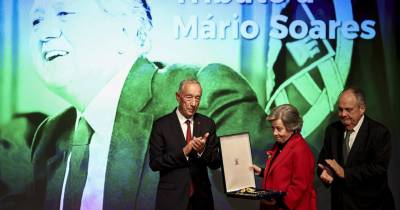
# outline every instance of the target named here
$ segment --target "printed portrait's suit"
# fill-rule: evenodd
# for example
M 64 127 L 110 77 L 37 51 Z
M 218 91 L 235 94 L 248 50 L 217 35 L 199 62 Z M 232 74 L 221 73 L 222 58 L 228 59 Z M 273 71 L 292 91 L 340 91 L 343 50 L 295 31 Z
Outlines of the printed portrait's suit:
M 111 140 L 106 172 L 103 207 L 104 210 L 119 209 L 154 209 L 155 198 L 158 179 L 158 174 L 151 171 L 149 164 L 148 144 L 153 123 L 158 118 L 167 114 L 177 106 L 175 94 L 181 81 L 188 78 L 195 78 L 200 82 L 203 88 L 201 103 L 198 112 L 215 120 L 218 136 L 249 131 L 253 148 L 266 148 L 270 134 L 267 127 L 266 114 L 258 103 L 255 94 L 245 79 L 228 67 L 220 64 L 211 64 L 202 68 L 188 65 L 165 65 L 161 63 L 153 63 L 143 57 L 139 57 L 132 67 L 125 81 L 118 104 Z M 68 153 L 68 146 L 72 138 L 74 125 L 76 118 L 76 111 L 72 108 L 56 116 L 48 119 L 41 125 L 36 134 L 32 148 L 32 158 L 34 166 L 34 176 L 36 187 L 37 200 L 45 203 L 38 203 L 39 207 L 44 205 L 46 209 L 58 209 Z M 223 180 L 217 176 L 216 180 Z

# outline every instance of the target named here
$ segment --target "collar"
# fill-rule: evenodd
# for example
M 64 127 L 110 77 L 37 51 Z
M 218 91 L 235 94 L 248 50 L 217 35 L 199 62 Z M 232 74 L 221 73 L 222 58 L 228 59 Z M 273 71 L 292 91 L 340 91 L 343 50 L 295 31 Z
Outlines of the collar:
M 106 85 L 93 99 L 81 114 L 78 110 L 77 118 L 77 122 L 80 117 L 84 117 L 88 123 L 93 129 L 96 132 L 102 135 L 106 135 L 112 132 L 114 122 L 118 103 L 125 80 L 128 74 L 130 69 L 130 65 L 118 72 Z
M 357 125 L 353 128 L 353 132 L 357 134 L 364 120 L 364 114 L 358 122 Z
M 289 138 L 288 140 L 283 143 L 278 143 L 278 142 L 276 143 L 279 150 L 282 151 L 283 149 L 288 143 L 290 141 L 295 137 L 297 133 L 293 132 L 293 133 Z
M 187 120 L 191 120 L 190 121 L 193 126 L 193 115 L 192 117 L 188 119 L 180 113 L 179 109 L 177 108 L 176 107 L 176 112 L 178 119 L 180 123 L 180 124 L 184 124 Z
M 285 147 L 285 144 L 286 146 L 289 141 L 290 141 L 291 137 L 285 142 L 283 143 L 277 143 L 277 146 L 280 151 L 284 149 L 283 148 Z
M 118 106 L 118 113 L 131 113 L 144 112 L 145 107 L 149 103 L 152 96 L 152 86 L 154 82 L 154 77 L 158 70 L 159 70 L 157 66 L 142 55 L 139 56 L 131 67 L 128 76 L 127 76 L 120 96 L 120 100 Z M 131 100 L 133 98 L 136 100 Z M 137 93 L 140 92 L 140 94 Z

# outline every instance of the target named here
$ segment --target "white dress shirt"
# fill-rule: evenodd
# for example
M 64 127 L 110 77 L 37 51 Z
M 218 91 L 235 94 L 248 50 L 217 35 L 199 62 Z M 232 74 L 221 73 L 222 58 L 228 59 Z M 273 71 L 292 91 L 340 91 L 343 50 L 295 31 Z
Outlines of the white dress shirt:
M 187 126 L 186 121 L 189 120 L 190 122 L 191 128 L 192 140 L 194 136 L 193 131 L 194 124 L 193 115 L 192 117 L 188 119 L 180 113 L 180 112 L 177 107 L 176 112 L 181 128 L 184 135 L 186 141 L 187 130 Z M 197 153 L 197 157 L 201 157 L 204 151 L 200 153 Z M 186 160 L 187 159 L 190 157 L 186 156 Z
M 123 86 L 130 69 L 130 67 L 119 72 L 100 92 L 89 104 L 83 113 L 77 113 L 77 116 L 75 130 L 77 127 L 80 117 L 84 117 L 94 131 L 89 146 L 89 158 L 87 178 L 83 192 L 81 203 L 81 210 L 87 210 L 92 209 L 99 210 L 103 210 L 103 202 L 105 178 L 107 165 L 107 161 L 112 134 L 118 103 Z M 60 206 L 60 210 L 63 210 L 64 195 L 68 177 L 71 154 L 70 152 L 67 161 L 67 165 L 62 190 Z
M 186 141 L 187 130 L 187 126 L 186 121 L 188 120 L 190 121 L 191 129 L 191 133 L 193 138 L 193 115 L 191 118 L 187 119 L 186 117 L 182 115 L 178 109 L 176 109 L 176 113 L 178 117 L 179 123 L 180 121 L 180 126 L 184 135 Z
M 350 135 L 349 140 L 349 148 L 351 149 L 353 145 L 357 135 L 359 131 L 364 119 L 364 115 L 363 115 L 357 124 L 353 129 L 353 131 Z M 345 131 L 345 133 L 344 136 L 346 133 Z

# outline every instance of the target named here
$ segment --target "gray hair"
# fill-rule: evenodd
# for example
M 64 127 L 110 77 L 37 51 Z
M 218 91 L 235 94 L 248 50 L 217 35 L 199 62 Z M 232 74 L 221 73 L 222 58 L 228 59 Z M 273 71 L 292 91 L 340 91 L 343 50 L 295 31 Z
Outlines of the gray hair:
M 366 106 L 366 98 L 364 93 L 360 88 L 354 87 L 349 87 L 345 88 L 342 92 L 341 95 L 345 92 L 349 91 L 349 92 L 353 93 L 356 98 L 358 105 L 365 108 Z
M 276 107 L 272 109 L 271 113 L 267 116 L 267 120 L 271 122 L 276 120 L 281 119 L 284 125 L 288 130 L 296 132 L 300 132 L 301 129 L 303 124 L 303 120 L 299 113 L 299 111 L 293 105 L 289 104 L 284 104 Z
M 188 83 L 197 84 L 201 87 L 201 85 L 198 80 L 193 78 L 189 78 L 189 79 L 182 80 L 179 85 L 178 92 L 179 93 L 181 93 L 183 86 Z

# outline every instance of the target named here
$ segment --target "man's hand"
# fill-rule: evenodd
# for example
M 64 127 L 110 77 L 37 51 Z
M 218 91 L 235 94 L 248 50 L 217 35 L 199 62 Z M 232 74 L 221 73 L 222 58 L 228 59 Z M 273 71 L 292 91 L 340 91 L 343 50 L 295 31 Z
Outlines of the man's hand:
M 337 160 L 331 159 L 326 159 L 325 161 L 333 170 L 338 177 L 343 178 L 345 177 L 344 170 L 336 161 Z
M 318 166 L 321 170 L 322 168 L 322 174 L 321 172 L 320 178 L 323 182 L 327 184 L 331 184 L 333 181 L 333 175 L 331 170 L 327 167 L 321 164 L 318 164 Z
M 190 141 L 188 144 L 187 143 L 183 149 L 183 152 L 186 157 L 189 156 L 189 155 L 193 148 L 193 141 Z
M 260 175 L 260 174 L 262 170 L 261 168 L 254 164 L 250 166 L 250 169 L 254 171 L 254 173 L 256 176 Z
M 205 146 L 207 139 L 209 135 L 208 131 L 207 133 L 206 133 L 201 137 L 195 137 L 190 141 L 193 142 L 193 149 L 199 153 L 200 154 L 202 154 L 205 148 Z

